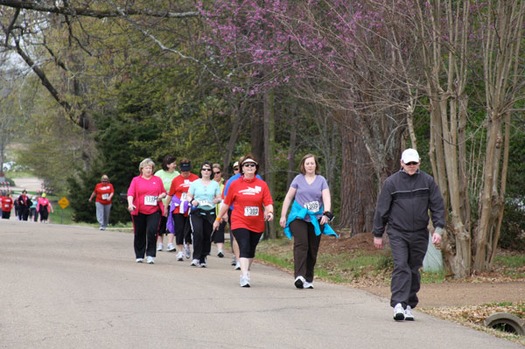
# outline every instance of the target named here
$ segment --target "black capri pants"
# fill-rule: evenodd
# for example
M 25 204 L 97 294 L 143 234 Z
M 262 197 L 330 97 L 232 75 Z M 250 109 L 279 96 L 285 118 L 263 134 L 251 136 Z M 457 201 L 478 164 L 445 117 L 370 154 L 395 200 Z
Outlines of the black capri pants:
M 262 232 L 254 232 L 244 228 L 240 228 L 238 229 L 233 229 L 232 233 L 239 246 L 240 254 L 240 258 L 254 258 L 255 254 L 256 248 L 262 236 Z

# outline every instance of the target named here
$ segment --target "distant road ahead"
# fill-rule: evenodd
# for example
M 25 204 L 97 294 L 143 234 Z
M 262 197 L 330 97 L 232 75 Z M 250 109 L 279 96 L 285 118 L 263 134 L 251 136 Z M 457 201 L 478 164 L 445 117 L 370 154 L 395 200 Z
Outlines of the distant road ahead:
M 416 321 L 396 323 L 386 300 L 352 288 L 316 282 L 314 290 L 295 290 L 292 275 L 258 264 L 252 266 L 252 288 L 239 288 L 239 271 L 233 271 L 228 257 L 221 259 L 211 255 L 207 268 L 190 268 L 188 260 L 177 262 L 173 253 L 159 252 L 155 265 L 135 264 L 132 244 L 133 234 L 82 227 L 0 220 L 0 348 L 113 348 L 383 348 L 503 348 L 523 348 L 518 345 L 448 322 L 415 312 Z

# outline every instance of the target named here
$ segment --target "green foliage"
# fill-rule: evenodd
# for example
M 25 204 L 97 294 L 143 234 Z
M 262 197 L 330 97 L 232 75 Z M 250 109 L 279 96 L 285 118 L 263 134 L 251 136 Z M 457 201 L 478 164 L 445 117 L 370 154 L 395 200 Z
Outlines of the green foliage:
M 505 204 L 504 218 L 502 223 L 501 232 L 499 243 L 499 247 L 510 250 L 519 251 L 525 251 L 525 208 L 523 200 L 520 197 L 513 200 L 508 200 Z

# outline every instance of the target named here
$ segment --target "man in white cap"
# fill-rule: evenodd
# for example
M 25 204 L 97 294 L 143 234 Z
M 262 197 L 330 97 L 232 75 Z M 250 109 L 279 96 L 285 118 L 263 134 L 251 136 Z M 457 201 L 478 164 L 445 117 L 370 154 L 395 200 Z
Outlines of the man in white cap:
M 387 178 L 378 197 L 374 219 L 373 235 L 375 248 L 383 248 L 383 235 L 386 229 L 389 238 L 394 264 L 391 282 L 391 298 L 390 303 L 394 310 L 394 320 L 398 321 L 405 320 L 414 321 L 414 316 L 411 310 L 417 306 L 418 302 L 417 292 L 420 288 L 420 277 L 419 270 L 422 266 L 428 245 L 429 234 L 428 230 L 429 212 L 435 229 L 432 235 L 432 242 L 437 245 L 441 242 L 443 230 L 445 223 L 444 202 L 439 189 L 432 176 L 420 170 L 420 158 L 418 152 L 414 149 L 409 148 L 402 153 L 400 170 Z

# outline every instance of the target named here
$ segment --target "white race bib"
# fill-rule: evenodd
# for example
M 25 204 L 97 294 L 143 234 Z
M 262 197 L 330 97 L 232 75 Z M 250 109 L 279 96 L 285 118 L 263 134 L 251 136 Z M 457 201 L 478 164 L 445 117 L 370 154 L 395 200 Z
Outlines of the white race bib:
M 318 212 L 320 209 L 320 203 L 317 201 L 313 201 L 311 202 L 305 203 L 304 206 L 308 211 L 314 212 Z
M 102 194 L 101 198 L 103 199 L 101 200 L 108 200 L 110 195 L 111 194 L 105 193 L 107 194 Z
M 185 192 L 181 194 L 180 202 L 181 201 L 187 201 L 187 193 Z
M 156 196 L 148 195 L 144 197 L 144 204 L 150 206 L 156 206 L 157 204 L 157 202 L 158 196 Z
M 199 201 L 199 206 L 206 206 L 211 207 L 215 206 L 209 201 L 207 200 L 199 200 L 198 203 Z
M 259 207 L 249 206 L 244 208 L 244 216 L 258 216 L 259 214 Z

